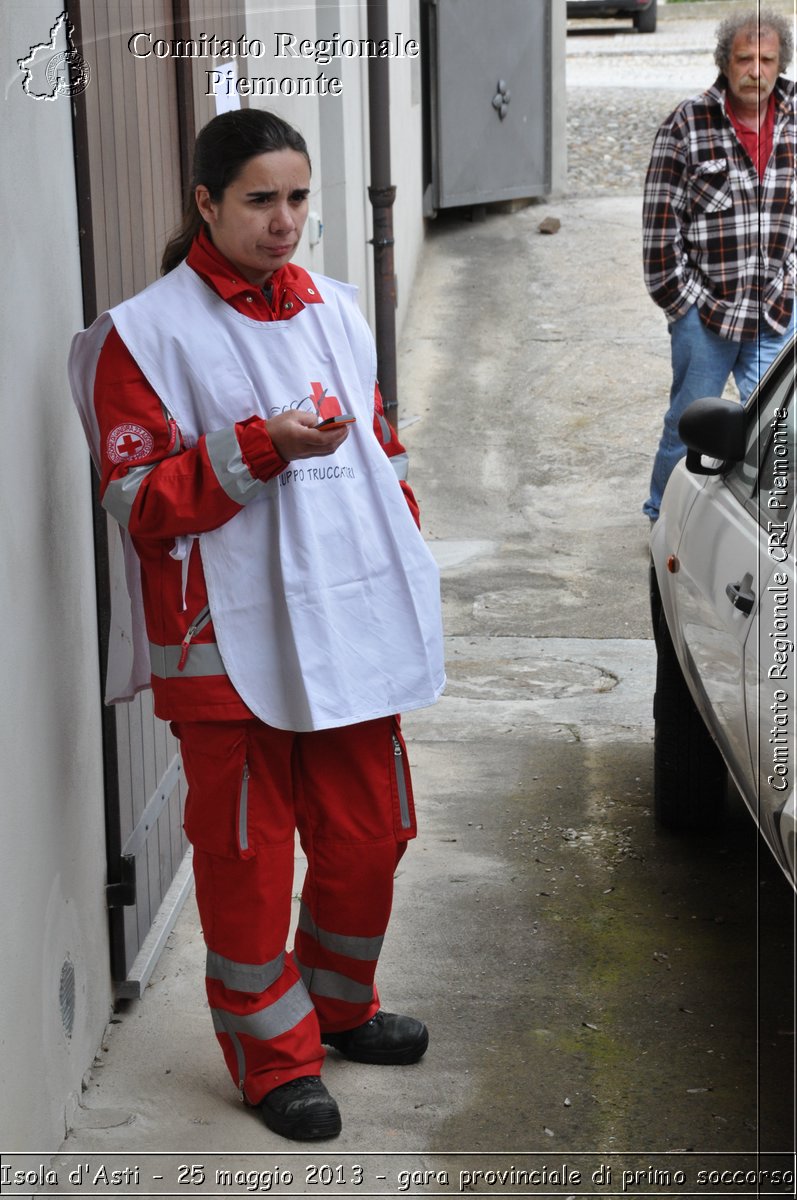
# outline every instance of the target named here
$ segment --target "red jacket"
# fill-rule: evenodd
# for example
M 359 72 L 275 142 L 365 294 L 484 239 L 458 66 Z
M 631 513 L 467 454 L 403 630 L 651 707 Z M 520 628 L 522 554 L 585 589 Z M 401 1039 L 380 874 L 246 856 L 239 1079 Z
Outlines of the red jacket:
M 178 537 L 215 529 L 239 513 L 241 506 L 230 498 L 217 477 L 202 436 L 195 447 L 187 449 L 175 423 L 133 359 L 114 328 L 104 343 L 97 367 L 94 400 L 102 447 L 101 490 L 102 505 L 129 531 L 140 561 L 147 634 L 152 648 L 152 682 L 156 715 L 167 720 L 240 720 L 252 715 L 224 673 L 205 673 L 201 664 L 215 661 L 213 654 L 191 656 L 192 647 L 215 643 L 200 553 L 192 540 L 185 575 L 183 563 L 170 556 Z M 186 261 L 227 303 L 248 317 L 266 321 L 292 319 L 309 303 L 324 303 L 306 271 L 289 263 L 272 275 L 270 299 L 258 288 L 242 279 L 202 232 L 192 246 Z M 233 426 L 243 466 L 255 477 L 266 482 L 288 466 L 275 449 L 262 418 L 254 416 Z M 418 520 L 417 504 L 403 477 L 406 453 L 383 415 L 381 397 L 375 388 L 374 432 L 395 466 L 413 516 Z

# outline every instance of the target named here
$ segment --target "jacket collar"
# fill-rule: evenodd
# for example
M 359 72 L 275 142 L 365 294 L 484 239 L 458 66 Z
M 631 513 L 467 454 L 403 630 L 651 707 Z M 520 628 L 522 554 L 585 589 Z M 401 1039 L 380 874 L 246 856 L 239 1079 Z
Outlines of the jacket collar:
M 216 248 L 203 226 L 192 244 L 186 259 L 188 265 L 223 299 L 229 303 L 247 294 L 258 290 L 255 285 L 242 278 L 233 265 Z M 323 303 L 323 299 L 319 294 L 315 282 L 308 272 L 292 263 L 288 263 L 274 272 L 267 286 L 271 288 L 271 301 L 274 308 L 278 308 L 277 299 L 289 292 L 303 304 Z

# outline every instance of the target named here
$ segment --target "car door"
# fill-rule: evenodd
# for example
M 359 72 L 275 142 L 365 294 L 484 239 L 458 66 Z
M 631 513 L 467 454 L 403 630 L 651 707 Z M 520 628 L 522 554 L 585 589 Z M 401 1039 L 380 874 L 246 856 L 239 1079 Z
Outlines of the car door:
M 775 510 L 766 508 L 770 496 L 761 483 L 771 442 L 773 415 L 789 405 L 793 386 L 793 366 L 787 355 L 771 370 L 749 408 L 750 417 L 745 458 L 726 474 L 708 479 L 697 495 L 688 517 L 677 552 L 676 601 L 688 672 L 702 694 L 700 707 L 747 802 L 769 837 L 772 823 L 767 802 L 759 813 L 763 726 L 768 692 L 757 678 L 763 661 L 762 644 L 770 645 L 772 592 L 767 591 L 775 565 L 768 552 L 768 525 Z
M 751 491 L 748 471 L 733 472 L 729 482 L 758 524 L 760 587 L 759 600 L 745 647 L 745 698 L 759 825 L 777 857 L 793 876 L 795 864 L 795 553 L 794 531 L 796 426 L 794 359 L 769 381 L 762 402 L 756 435 L 749 446 L 751 463 L 758 454 L 758 471 Z
M 732 602 L 725 589 L 731 584 L 747 597 L 756 597 L 759 572 L 758 534 L 755 520 L 722 478 L 710 478 L 698 491 L 684 527 L 677 554 L 674 594 L 686 675 L 697 694 L 698 705 L 739 787 L 750 796 L 753 774 L 746 719 L 744 658 L 745 646 L 755 616 Z

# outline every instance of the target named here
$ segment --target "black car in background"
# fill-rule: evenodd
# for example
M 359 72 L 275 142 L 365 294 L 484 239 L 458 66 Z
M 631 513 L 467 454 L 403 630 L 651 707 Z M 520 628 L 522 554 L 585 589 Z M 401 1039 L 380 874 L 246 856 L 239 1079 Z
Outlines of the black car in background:
M 632 18 L 635 29 L 642 33 L 655 33 L 657 21 L 657 0 L 567 0 L 567 18 Z

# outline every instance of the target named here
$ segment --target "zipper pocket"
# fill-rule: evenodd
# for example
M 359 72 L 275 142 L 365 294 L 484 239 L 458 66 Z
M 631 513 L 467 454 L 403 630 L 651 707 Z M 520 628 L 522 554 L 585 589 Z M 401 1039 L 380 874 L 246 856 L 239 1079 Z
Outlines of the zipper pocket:
M 250 773 L 247 760 L 244 760 L 239 797 L 238 828 L 238 836 L 239 848 L 243 853 L 249 850 L 248 838 L 248 794 Z
M 193 638 L 211 621 L 210 605 L 206 605 L 194 619 L 190 625 L 181 643 L 181 652 L 177 667 L 178 671 L 183 671 L 188 655 Z
M 402 748 L 398 736 L 393 732 L 394 762 L 398 792 L 401 824 L 403 829 L 411 829 L 411 822 Z

